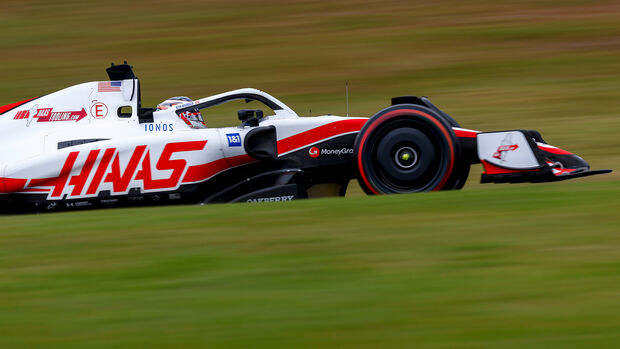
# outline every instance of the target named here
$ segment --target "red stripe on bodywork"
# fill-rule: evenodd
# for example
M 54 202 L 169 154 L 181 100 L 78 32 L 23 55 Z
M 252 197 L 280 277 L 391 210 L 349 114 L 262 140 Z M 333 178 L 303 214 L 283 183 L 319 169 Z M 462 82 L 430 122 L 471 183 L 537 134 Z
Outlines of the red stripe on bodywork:
M 74 164 L 78 156 L 79 152 L 71 152 L 68 157 L 63 166 L 58 177 L 47 178 L 33 179 L 29 182 L 29 187 L 33 187 L 48 186 L 54 187 L 52 194 L 53 197 L 60 197 L 64 189 L 69 178 Z
M 18 102 L 3 106 L 0 106 L 0 115 L 1 115 L 24 104 L 25 104 L 39 97 L 34 97 L 36 98 L 32 98 L 22 101 Z
M 538 147 L 539 149 L 553 154 L 562 155 L 571 155 L 573 154 L 569 152 L 559 148 L 555 147 L 546 146 L 542 145 L 538 145 Z
M 5 178 L 0 178 L 0 193 L 7 193 L 18 192 L 22 190 L 25 186 L 27 181 L 27 179 Z
M 342 134 L 359 131 L 367 121 L 367 119 L 352 119 L 350 120 L 343 120 L 334 122 L 311 129 L 283 139 L 277 142 L 278 154 L 286 153 L 296 149 L 301 148 L 328 138 Z M 189 167 L 183 179 L 182 183 L 190 183 L 203 181 L 227 169 L 257 161 L 246 154 L 220 159 L 204 164 Z
M 227 158 L 226 159 L 231 167 L 235 167 L 252 162 L 258 161 L 248 156 L 250 155 L 242 154 L 244 155 L 235 156 Z
M 483 164 L 485 171 L 484 173 L 489 175 L 496 174 L 507 174 L 514 173 L 527 172 L 536 171 L 539 169 L 522 170 L 518 170 L 506 169 L 492 164 L 484 160 L 481 160 L 482 165 Z
M 342 134 L 359 131 L 367 121 L 367 119 L 352 119 L 338 121 L 317 127 L 283 139 L 278 141 L 277 145 L 279 154 L 286 153 L 296 149 L 301 148 L 328 138 Z M 220 159 L 205 164 L 192 166 L 189 167 L 181 183 L 191 183 L 203 181 L 227 169 L 257 161 L 246 154 Z
M 305 131 L 278 141 L 278 153 L 281 154 L 289 152 L 296 149 L 301 148 L 328 138 L 341 134 L 353 132 L 358 132 L 369 119 L 352 119 L 350 120 L 343 120 L 334 122 Z
M 182 183 L 190 183 L 203 181 L 219 173 L 232 167 L 241 165 L 256 161 L 256 160 L 245 154 L 228 158 L 219 159 L 212 162 L 200 165 L 190 166 L 187 171 L 183 179 Z
M 460 138 L 476 138 L 478 131 L 466 130 L 461 129 L 457 128 L 453 128 L 453 130 L 456 136 Z

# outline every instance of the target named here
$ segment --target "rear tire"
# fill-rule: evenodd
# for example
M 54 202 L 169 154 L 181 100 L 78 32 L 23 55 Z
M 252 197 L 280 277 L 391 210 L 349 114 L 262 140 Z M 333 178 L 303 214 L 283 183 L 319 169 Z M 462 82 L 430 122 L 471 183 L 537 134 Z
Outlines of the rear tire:
M 355 147 L 361 187 L 369 194 L 408 193 L 440 190 L 445 189 L 459 189 L 464 183 L 462 170 L 465 170 L 459 161 L 459 144 L 450 124 L 440 115 L 431 109 L 417 105 L 401 104 L 384 109 L 372 117 L 364 126 L 356 138 Z M 469 165 L 464 176 L 465 180 L 469 171 Z

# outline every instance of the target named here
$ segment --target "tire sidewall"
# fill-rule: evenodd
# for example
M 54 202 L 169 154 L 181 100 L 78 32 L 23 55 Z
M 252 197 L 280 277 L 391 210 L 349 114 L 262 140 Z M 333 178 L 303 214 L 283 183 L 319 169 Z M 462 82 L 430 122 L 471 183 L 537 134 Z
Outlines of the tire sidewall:
M 360 131 L 356 139 L 354 148 L 359 174 L 359 183 L 367 194 L 378 194 L 416 192 L 421 191 L 437 191 L 445 187 L 455 169 L 459 148 L 459 144 L 450 124 L 447 120 L 431 109 L 417 105 L 401 104 L 383 109 L 367 121 Z M 432 130 L 442 146 L 441 152 L 442 156 L 439 169 L 440 175 L 433 178 L 431 182 L 423 188 L 415 190 L 408 190 L 398 191 L 382 183 L 376 172 L 372 167 L 371 145 L 379 141 L 374 139 L 391 123 L 397 122 L 401 120 L 414 120 L 422 123 Z

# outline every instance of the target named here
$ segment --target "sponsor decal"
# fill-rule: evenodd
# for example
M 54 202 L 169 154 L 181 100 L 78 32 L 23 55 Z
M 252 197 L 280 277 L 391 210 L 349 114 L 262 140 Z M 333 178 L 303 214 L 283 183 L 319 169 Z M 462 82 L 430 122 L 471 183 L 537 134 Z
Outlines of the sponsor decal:
M 502 161 L 506 161 L 506 159 L 508 152 L 510 152 L 514 151 L 519 148 L 518 144 L 512 142 L 512 134 L 508 133 L 505 137 L 501 142 L 496 151 L 492 156 L 497 159 L 501 160 Z
M 309 155 L 313 158 L 317 158 L 320 155 L 331 155 L 340 156 L 344 155 L 353 154 L 354 153 L 354 149 L 349 148 L 333 149 L 320 149 L 316 147 L 312 147 L 309 151 Z
M 200 103 L 198 102 L 200 101 L 191 101 L 193 102 L 189 102 L 177 105 L 176 107 L 175 105 L 175 110 L 176 110 L 192 106 Z
M 171 132 L 175 129 L 173 129 L 173 124 L 171 123 L 151 123 L 149 124 L 144 124 L 144 131 L 147 132 Z
M 226 134 L 226 135 L 228 142 L 229 147 L 240 147 L 241 145 L 241 136 L 238 134 L 240 133 L 233 133 L 229 134 Z
M 539 161 L 529 143 L 526 135 L 520 131 L 504 131 L 502 132 L 479 133 L 477 136 L 477 148 L 478 158 L 494 165 L 515 170 L 527 170 L 539 167 Z M 486 164 L 485 169 L 489 170 Z
M 28 127 L 35 118 L 39 122 L 52 122 L 73 121 L 77 122 L 86 117 L 87 114 L 83 107 L 80 111 L 54 111 L 53 108 L 39 108 L 36 104 L 32 109 L 28 110 L 19 111 L 14 118 L 14 120 L 26 119 L 27 121 L 26 127 L 27 125 Z
M 354 150 L 350 148 L 344 148 L 340 149 L 321 149 L 321 155 L 334 155 L 339 156 L 343 155 L 352 154 L 354 153 Z
M 23 111 L 18 111 L 14 118 L 14 120 L 27 119 L 29 118 L 30 112 L 27 110 L 21 110 Z
M 103 204 L 109 205 L 118 203 L 120 201 L 117 199 L 103 199 L 99 201 Z
M 94 118 L 98 119 L 102 119 L 106 117 L 108 113 L 108 108 L 105 104 L 101 102 L 96 102 L 98 103 L 93 104 L 91 108 L 91 114 Z
M 191 102 L 188 103 L 184 103 L 176 106 L 175 108 L 176 110 L 191 106 L 194 104 Z
M 125 194 L 129 192 L 129 188 L 132 181 L 142 181 L 142 187 L 145 191 L 166 190 L 175 189 L 180 185 L 182 178 L 188 167 L 187 161 L 179 157 L 179 153 L 197 151 L 201 151 L 206 147 L 207 140 L 171 143 L 167 144 L 152 166 L 151 157 L 151 152 L 146 145 L 140 145 L 136 147 L 128 155 L 122 155 L 116 148 L 96 149 L 81 152 L 77 151 L 69 153 L 57 177 L 47 178 L 35 178 L 30 180 L 27 189 L 45 187 L 51 188 L 47 199 L 74 198 L 89 196 L 95 196 L 102 190 L 109 190 L 113 194 Z M 82 164 L 75 166 L 79 155 L 86 159 Z
M 309 149 L 309 153 L 310 157 L 315 158 L 319 156 L 320 155 L 320 151 L 317 147 L 313 147 Z
M 286 196 L 267 197 L 263 198 L 248 199 L 247 202 L 275 202 L 290 201 L 294 199 L 294 195 L 288 195 Z
M 99 82 L 98 85 L 98 92 L 120 92 L 121 90 L 122 82 L 120 81 L 111 81 L 107 82 Z

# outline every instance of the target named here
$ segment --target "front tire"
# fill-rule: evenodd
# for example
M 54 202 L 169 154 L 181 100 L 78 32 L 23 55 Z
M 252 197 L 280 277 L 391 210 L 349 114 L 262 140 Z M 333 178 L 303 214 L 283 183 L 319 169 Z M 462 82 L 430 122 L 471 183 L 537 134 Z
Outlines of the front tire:
M 440 115 L 431 109 L 416 105 L 401 104 L 384 109 L 372 117 L 363 127 L 357 137 L 355 142 L 356 158 L 359 171 L 359 181 L 362 188 L 369 194 L 408 193 L 452 189 L 457 185 L 454 179 L 462 176 L 454 175 L 459 151 L 459 144 L 450 124 Z

